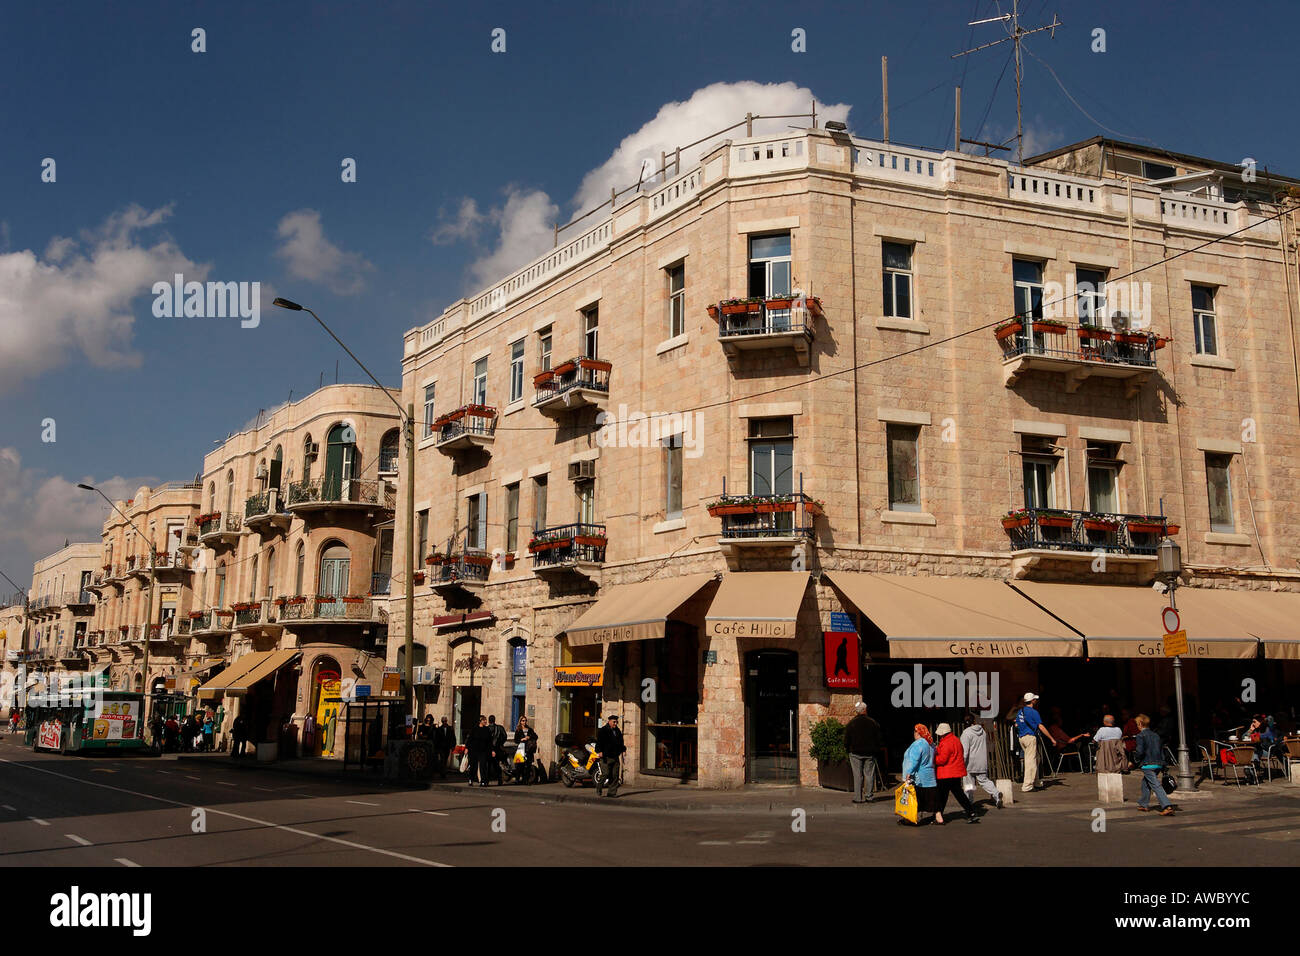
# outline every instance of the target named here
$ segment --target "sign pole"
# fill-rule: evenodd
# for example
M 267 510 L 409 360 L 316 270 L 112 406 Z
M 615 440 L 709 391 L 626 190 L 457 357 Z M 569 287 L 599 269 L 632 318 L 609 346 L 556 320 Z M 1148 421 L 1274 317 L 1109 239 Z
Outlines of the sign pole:
M 1185 792 L 1193 792 L 1197 787 L 1190 768 L 1190 759 L 1186 737 L 1186 725 L 1182 678 L 1181 654 L 1174 656 L 1173 662 L 1177 718 L 1179 738 L 1177 758 L 1178 762 L 1177 779 L 1177 788 Z M 1175 579 L 1170 585 L 1170 606 L 1176 612 L 1176 596 L 1177 583 Z

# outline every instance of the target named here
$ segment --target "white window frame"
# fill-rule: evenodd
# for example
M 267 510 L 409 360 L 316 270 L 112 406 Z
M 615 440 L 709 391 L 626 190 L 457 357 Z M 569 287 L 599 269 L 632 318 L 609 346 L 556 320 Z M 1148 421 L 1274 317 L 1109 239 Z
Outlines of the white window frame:
M 685 262 L 681 261 L 665 268 L 667 280 L 668 294 L 668 338 L 672 339 L 685 333 Z M 680 274 L 681 284 L 679 289 L 673 289 L 674 278 Z
M 432 427 L 433 423 L 436 418 L 435 406 L 436 392 L 436 382 L 429 382 L 424 387 L 424 413 L 425 435 L 432 434 L 433 429 Z
M 1235 514 L 1235 504 L 1231 480 L 1231 464 L 1233 456 L 1229 453 L 1213 452 L 1205 452 L 1205 459 L 1207 490 L 1207 508 L 1211 533 L 1219 533 L 1232 534 L 1236 533 Z M 1216 525 L 1214 520 L 1213 499 L 1210 482 L 1210 461 L 1211 457 L 1225 460 L 1224 468 L 1227 515 L 1231 522 L 1230 526 L 1225 526 L 1221 523 Z
M 883 309 L 885 317 L 912 320 L 916 319 L 915 296 L 914 265 L 915 244 L 883 239 L 881 249 L 882 281 L 889 298 L 889 307 Z M 885 247 L 891 245 L 906 249 L 908 253 L 908 268 L 904 270 L 885 265 Z M 900 278 L 906 281 L 908 294 L 909 315 L 899 315 L 898 310 L 898 301 L 897 288 Z
M 1194 345 L 1196 355 L 1219 356 L 1219 334 L 1217 318 L 1217 287 L 1198 283 L 1193 283 L 1191 291 L 1193 303 Z M 1197 309 L 1194 304 L 1197 289 L 1203 290 L 1209 294 L 1210 309 Z M 1204 329 L 1207 324 L 1211 327 L 1213 341 L 1211 350 L 1205 349 Z
M 523 338 L 511 343 L 509 402 L 513 403 L 523 399 L 525 351 L 525 344 Z
M 472 404 L 487 405 L 488 356 L 484 356 L 474 361 L 472 369 Z
M 680 432 L 663 439 L 665 470 L 665 519 L 670 520 L 683 517 L 684 484 L 684 460 L 683 437 Z M 676 507 L 674 507 L 674 475 L 676 475 Z
M 598 358 L 599 338 L 599 304 L 592 304 L 582 310 L 584 336 L 583 340 L 584 356 L 593 359 Z

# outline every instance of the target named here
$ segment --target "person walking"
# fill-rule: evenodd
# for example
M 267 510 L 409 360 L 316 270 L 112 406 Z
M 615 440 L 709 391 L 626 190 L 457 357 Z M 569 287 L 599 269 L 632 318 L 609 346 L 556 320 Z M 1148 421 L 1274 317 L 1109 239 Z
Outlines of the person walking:
M 434 759 L 441 778 L 445 780 L 448 759 L 455 746 L 455 737 L 454 728 L 449 724 L 447 716 L 443 716 L 439 725 L 435 728 L 433 737 L 434 745 Z
M 967 773 L 975 783 L 992 797 L 996 808 L 1001 809 L 1003 805 L 1002 794 L 988 776 L 988 736 L 983 727 L 976 719 L 974 714 L 968 712 L 964 716 L 965 729 L 959 738 Z
M 436 729 L 433 716 L 430 714 L 426 714 L 418 726 L 416 736 L 418 740 L 433 741 Z
M 503 785 L 502 762 L 504 755 L 504 746 L 507 740 L 507 733 L 504 727 L 497 724 L 494 715 L 490 715 L 488 719 L 488 726 L 490 742 L 492 775 L 498 786 Z
M 619 719 L 617 715 L 611 713 L 607 718 L 607 724 L 598 730 L 596 742 L 596 756 L 601 762 L 609 798 L 615 797 L 621 781 L 621 758 L 626 749 L 621 731 L 618 725 Z M 602 796 L 602 789 L 598 784 L 597 795 Z
M 1158 797 L 1161 816 L 1174 815 L 1174 810 L 1161 782 L 1161 777 L 1165 768 L 1163 756 L 1163 746 L 1159 736 L 1150 727 L 1150 718 L 1145 714 L 1138 714 L 1134 719 L 1139 731 L 1136 739 L 1135 760 L 1143 775 L 1137 807 L 1139 811 L 1145 812 L 1149 811 L 1149 799 L 1152 792 Z
M 1039 699 L 1038 695 L 1027 691 L 1015 719 L 1015 731 L 1020 743 L 1024 756 L 1024 777 L 1022 785 L 1022 792 L 1030 792 L 1042 788 L 1038 781 L 1038 739 L 1037 735 L 1040 730 L 1050 738 L 1050 734 L 1035 706 Z
M 491 758 L 492 740 L 486 716 L 480 715 L 477 727 L 470 730 L 466 737 L 466 741 L 469 781 L 469 786 L 476 786 L 487 787 L 490 775 L 488 762 Z
M 968 824 L 980 822 L 973 805 L 962 786 L 967 770 L 960 741 L 952 732 L 951 726 L 947 722 L 938 724 L 935 733 L 936 741 L 934 755 L 935 772 L 938 792 L 938 805 L 935 821 L 938 825 L 944 825 L 943 811 L 946 807 L 948 796 L 952 795 L 965 813 Z
M 239 759 L 244 753 L 246 744 L 249 739 L 249 723 L 245 716 L 241 713 L 234 719 L 231 730 L 232 746 L 232 758 Z
M 849 721 L 844 730 L 845 746 L 848 753 L 853 779 L 853 802 L 858 804 L 870 802 L 873 798 L 878 756 L 882 749 L 882 738 L 880 725 L 867 714 L 867 704 L 860 700 L 855 705 L 855 716 Z
M 173 714 L 168 717 L 164 724 L 163 734 L 164 744 L 164 752 L 175 752 L 177 749 L 180 730 L 180 726 Z
M 215 732 L 215 721 L 212 713 L 208 712 L 204 716 L 201 727 L 202 748 L 203 752 L 212 752 Z
M 902 773 L 905 781 L 915 784 L 917 794 L 918 826 L 921 822 L 920 814 L 935 814 L 938 808 L 938 797 L 939 793 L 934 765 L 934 755 L 931 736 L 927 726 L 917 723 L 914 727 L 914 740 L 903 755 Z
M 515 778 L 518 782 L 526 784 L 530 782 L 534 756 L 536 752 L 538 736 L 535 730 L 529 725 L 526 717 L 520 716 L 514 735 L 514 740 L 516 744 L 516 754 L 523 753 L 524 757 L 523 762 L 516 759 L 512 766 Z
M 162 749 L 164 721 L 156 712 L 152 717 L 149 725 L 151 737 L 151 747 L 154 749 Z

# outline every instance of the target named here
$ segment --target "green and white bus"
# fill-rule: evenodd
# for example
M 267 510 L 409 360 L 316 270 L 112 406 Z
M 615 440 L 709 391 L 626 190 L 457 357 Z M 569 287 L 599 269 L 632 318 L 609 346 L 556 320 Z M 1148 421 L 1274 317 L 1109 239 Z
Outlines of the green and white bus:
M 26 743 L 34 749 L 67 753 L 101 750 L 136 750 L 145 748 L 143 724 L 143 693 L 109 690 L 98 686 L 28 694 L 25 703 Z

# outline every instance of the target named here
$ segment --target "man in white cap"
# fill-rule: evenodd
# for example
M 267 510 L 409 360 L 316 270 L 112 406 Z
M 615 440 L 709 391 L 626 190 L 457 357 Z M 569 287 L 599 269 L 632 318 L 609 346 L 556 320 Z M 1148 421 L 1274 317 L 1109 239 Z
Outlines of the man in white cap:
M 1042 723 L 1040 714 L 1034 706 L 1040 698 L 1034 692 L 1026 692 L 1015 720 L 1015 728 L 1024 756 L 1024 779 L 1022 785 L 1022 792 L 1029 792 L 1040 788 L 1038 784 L 1038 769 L 1037 734 L 1039 730 L 1050 737 L 1047 727 Z
M 867 705 L 860 699 L 855 705 L 855 715 L 847 724 L 844 731 L 845 745 L 849 758 L 853 781 L 853 803 L 867 803 L 873 799 L 876 774 L 877 759 L 883 748 L 880 728 L 877 722 L 867 715 Z

